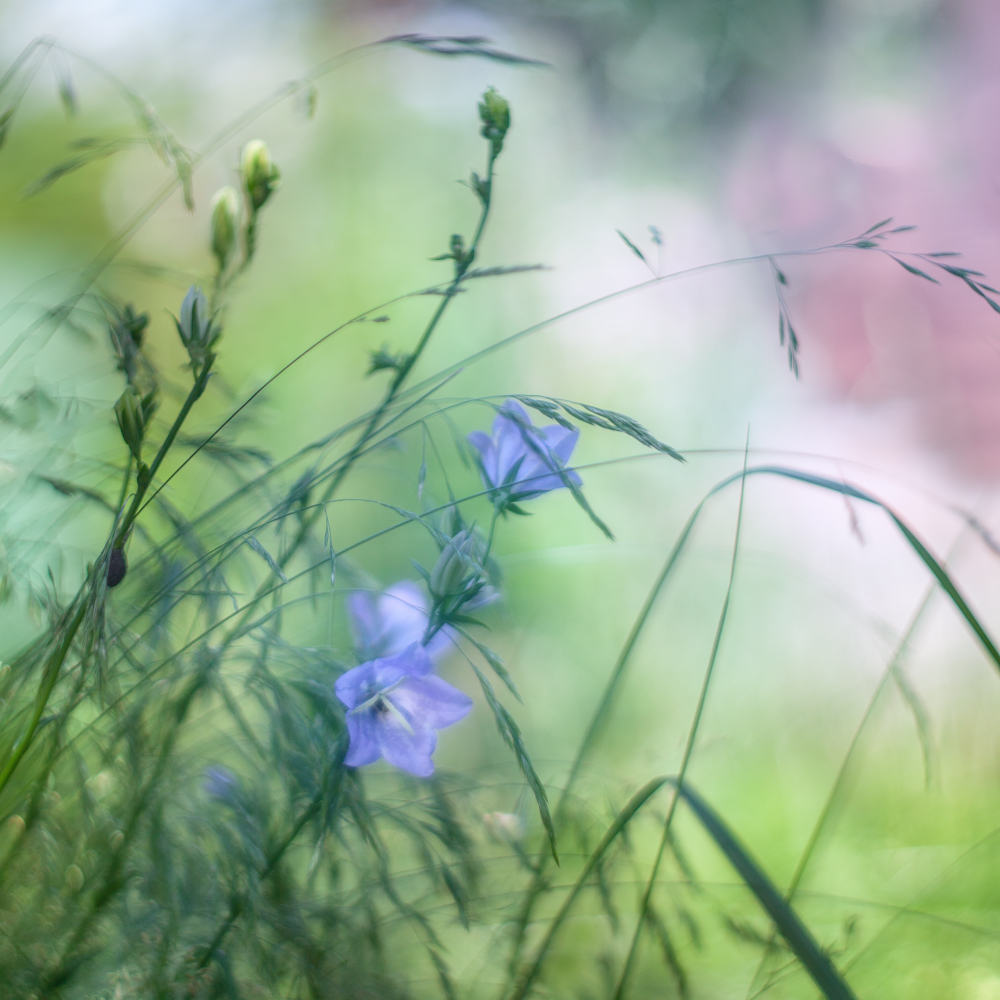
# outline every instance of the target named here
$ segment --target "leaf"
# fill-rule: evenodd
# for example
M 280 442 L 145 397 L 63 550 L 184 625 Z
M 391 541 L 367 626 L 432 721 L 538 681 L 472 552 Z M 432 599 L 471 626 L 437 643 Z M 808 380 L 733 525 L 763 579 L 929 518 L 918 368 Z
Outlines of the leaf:
M 248 535 L 246 539 L 249 546 L 266 561 L 272 572 L 284 583 L 289 583 L 288 579 L 278 564 L 254 535 Z
M 519 727 L 504 705 L 498 700 L 490 681 L 470 658 L 469 662 L 479 681 L 485 697 L 494 715 L 497 727 L 504 741 L 514 753 L 516 761 L 534 796 L 542 823 L 548 837 L 549 847 L 556 864 L 559 864 L 555 830 L 548 804 L 547 794 L 534 768 L 523 742 Z
M 747 469 L 745 475 L 764 474 L 777 475 L 809 484 L 874 504 L 883 510 L 895 524 L 914 551 L 937 580 L 979 639 L 994 665 L 1000 670 L 1000 653 L 989 634 L 981 624 L 947 572 L 915 534 L 888 505 L 876 497 L 848 484 L 817 475 L 779 466 L 760 466 Z M 712 493 L 740 479 L 743 473 L 729 477 L 713 489 Z
M 474 279 L 545 270 L 550 270 L 549 265 L 539 264 L 488 267 L 471 270 L 466 272 L 462 277 L 462 281 Z
M 58 72 L 58 80 L 57 84 L 60 100 L 63 106 L 65 112 L 68 117 L 74 117 L 78 110 L 78 104 L 71 76 L 67 67 L 62 67 Z
M 460 632 L 464 637 L 474 645 L 487 661 L 491 668 L 503 682 L 514 697 L 523 705 L 523 702 L 515 683 L 498 655 L 488 647 L 481 643 L 466 630 L 459 625 L 455 625 L 456 631 Z
M 861 237 L 867 236 L 872 233 L 883 228 L 888 225 L 893 221 L 892 216 L 876 224 L 861 234 Z
M 649 266 L 645 257 L 636 245 L 620 230 L 616 229 L 617 233 L 634 254 L 645 264 Z
M 331 587 L 335 587 L 336 573 L 336 554 L 332 542 L 332 531 L 327 508 L 324 503 L 323 510 L 325 520 L 324 547 L 328 551 L 330 563 L 330 577 Z
M 463 887 L 447 865 L 442 864 L 439 869 L 441 876 L 455 903 L 460 921 L 465 930 L 471 929 L 467 910 L 467 896 Z
M 545 399 L 538 399 L 526 396 L 517 396 L 516 398 L 525 405 L 536 410 L 559 424 L 566 429 L 575 431 L 576 427 L 561 412 L 556 403 Z
M 631 820 L 652 796 L 671 779 L 664 777 L 651 780 L 635 793 L 617 815 L 594 852 L 590 855 L 581 872 L 565 897 L 557 914 L 550 922 L 533 960 L 521 975 L 509 1000 L 523 1000 L 528 994 L 541 969 L 556 934 L 567 918 L 570 908 L 611 845 Z
M 0 112 L 0 149 L 4 144 L 8 136 L 13 118 L 16 110 L 16 106 L 9 106 Z
M 779 932 L 827 1000 L 857 1000 L 856 996 L 826 953 L 821 948 L 793 908 L 784 898 L 767 875 L 716 813 L 688 785 L 669 779 L 679 793 L 771 918 Z
M 665 962 L 674 977 L 679 995 L 684 999 L 689 995 L 687 975 L 671 939 L 664 920 L 651 905 L 646 912 L 646 920 L 653 931 L 663 953 Z
M 679 461 L 684 462 L 684 457 L 673 448 L 660 441 L 634 419 L 620 413 L 583 403 L 583 410 L 562 402 L 563 409 L 582 422 L 624 433 L 646 446 L 669 455 Z
M 459 56 L 470 56 L 509 64 L 547 66 L 551 65 L 543 61 L 520 56 L 491 47 L 489 39 L 477 36 L 432 36 L 414 33 L 406 33 L 387 37 L 374 44 L 398 44 L 417 49 L 424 52 L 452 57 Z
M 936 284 L 940 284 L 937 280 L 923 271 L 906 263 L 894 255 L 890 254 L 890 255 L 903 269 L 912 274 L 923 278 Z
M 930 788 L 936 757 L 929 714 L 916 691 L 897 662 L 893 662 L 891 672 L 898 689 L 913 715 L 924 760 L 925 778 L 925 788 Z

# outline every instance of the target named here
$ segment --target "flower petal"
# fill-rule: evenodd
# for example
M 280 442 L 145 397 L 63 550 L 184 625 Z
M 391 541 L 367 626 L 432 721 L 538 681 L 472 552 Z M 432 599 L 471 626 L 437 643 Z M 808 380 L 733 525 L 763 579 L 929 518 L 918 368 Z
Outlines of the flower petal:
M 362 688 L 373 685 L 375 681 L 375 661 L 371 661 L 347 671 L 337 678 L 334 687 L 335 693 L 342 703 L 349 709 L 353 708 L 364 699 L 362 695 Z
M 416 729 L 417 724 L 437 729 L 444 728 L 458 722 L 468 714 L 473 706 L 472 699 L 434 674 L 407 681 L 388 696 L 407 718 Z
M 550 450 L 560 461 L 563 465 L 567 465 L 579 437 L 579 429 L 568 429 L 557 424 L 553 424 L 540 429 L 541 434 Z
M 378 655 L 389 656 L 400 653 L 413 643 L 422 639 L 428 625 L 427 599 L 414 581 L 404 580 L 390 586 L 377 600 L 380 623 L 380 637 Z
M 351 629 L 356 648 L 363 652 L 375 649 L 380 632 L 375 601 L 371 593 L 358 591 L 350 595 L 347 602 Z
M 390 714 L 380 717 L 377 729 L 378 746 L 381 753 L 389 763 L 420 777 L 426 777 L 433 773 L 434 765 L 431 757 L 436 747 L 437 738 L 434 729 L 422 727 L 409 734 L 398 719 Z
M 378 721 L 373 712 L 367 711 L 355 716 L 347 715 L 347 726 L 350 742 L 348 751 L 344 761 L 346 766 L 357 767 L 372 763 L 378 760 L 382 753 L 378 738 Z

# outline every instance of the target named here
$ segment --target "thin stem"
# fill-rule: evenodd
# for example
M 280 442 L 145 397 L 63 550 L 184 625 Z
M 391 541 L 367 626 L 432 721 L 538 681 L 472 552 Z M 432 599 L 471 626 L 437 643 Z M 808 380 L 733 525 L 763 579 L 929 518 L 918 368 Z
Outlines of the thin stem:
M 285 853 L 307 824 L 318 812 L 322 802 L 324 793 L 320 791 L 296 822 L 284 840 L 270 855 L 266 865 L 259 876 L 262 881 L 270 876 Z M 230 913 L 222 923 L 196 966 L 198 970 L 206 968 L 218 950 L 227 935 L 241 915 L 245 905 L 243 899 L 237 899 L 231 904 Z
M 125 468 L 121 490 L 116 508 L 116 512 L 120 513 L 124 505 L 127 495 L 131 477 L 133 457 L 130 449 L 129 449 Z
M 66 628 L 61 642 L 48 659 L 36 699 L 35 707 L 27 728 L 14 749 L 0 773 L 0 794 L 6 786 L 16 768 L 31 745 L 42 715 L 57 681 L 63 664 L 85 615 L 89 603 L 82 596 L 78 595 L 76 612 Z
M 728 584 L 698 702 L 689 732 L 676 782 L 665 819 L 660 843 L 643 897 L 636 926 L 614 995 L 612 1000 L 623 1000 L 648 913 L 651 899 L 661 863 L 670 840 L 670 830 L 693 751 L 703 715 L 733 592 L 743 514 L 749 444 L 748 433 L 733 549 Z
M 304 518 L 298 531 L 291 543 L 278 560 L 278 566 L 284 569 L 308 537 L 322 511 L 322 505 L 331 500 L 372 437 L 377 431 L 384 415 L 393 404 L 405 380 L 421 356 L 451 301 L 455 296 L 469 266 L 474 261 L 490 210 L 495 156 L 491 151 L 488 164 L 486 191 L 482 199 L 482 208 L 474 239 L 464 259 L 456 262 L 454 278 L 442 294 L 442 300 L 424 331 L 414 350 L 399 367 L 381 402 L 371 415 L 357 441 L 341 462 L 338 470 L 325 491 L 319 504 L 310 515 Z M 242 619 L 222 641 L 222 647 L 226 649 L 241 629 Z M 251 605 L 270 588 L 269 576 L 260 586 Z
M 143 474 L 141 468 L 137 480 L 137 487 L 131 505 L 116 534 L 112 548 L 121 548 L 127 538 L 133 522 L 139 511 L 146 492 L 155 475 L 174 442 L 189 413 L 206 388 L 215 358 L 214 354 L 209 354 L 169 431 L 147 471 Z
M 821 811 L 815 823 L 785 892 L 785 900 L 791 903 L 818 845 L 820 838 L 830 819 L 862 737 L 889 682 L 895 676 L 902 658 L 938 587 L 936 582 L 929 585 L 921 601 L 900 638 L 856 728 Z M 756 985 L 773 950 L 775 936 L 773 931 L 765 946 L 764 952 L 749 985 L 747 997 L 751 996 Z M 965 533 L 963 529 L 946 561 L 952 559 Z

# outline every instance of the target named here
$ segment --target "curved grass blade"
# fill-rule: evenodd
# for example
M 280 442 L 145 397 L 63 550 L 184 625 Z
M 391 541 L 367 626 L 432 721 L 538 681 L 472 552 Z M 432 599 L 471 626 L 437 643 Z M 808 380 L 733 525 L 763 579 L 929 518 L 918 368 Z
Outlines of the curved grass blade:
M 782 936 L 827 1000 L 858 1000 L 856 995 L 792 907 L 784 898 L 767 875 L 723 821 L 699 795 L 686 785 L 673 779 L 666 779 L 676 787 L 678 794 L 688 805 L 773 921 Z
M 858 1000 L 856 995 L 791 906 L 786 901 L 770 879 L 722 820 L 696 792 L 673 776 L 665 776 L 651 780 L 638 791 L 618 814 L 584 867 L 549 926 L 533 960 L 519 979 L 509 1000 L 525 1000 L 538 978 L 556 935 L 565 921 L 573 904 L 610 847 L 643 806 L 665 785 L 672 785 L 692 810 L 705 830 L 724 854 L 773 921 L 784 939 L 827 1000 Z
M 799 481 L 868 502 L 882 509 L 891 519 L 914 551 L 936 579 L 977 636 L 996 667 L 1000 671 L 1000 653 L 988 632 L 984 628 L 943 566 L 931 553 L 920 539 L 888 505 L 876 497 L 848 484 L 816 475 L 778 466 L 760 466 L 746 470 L 746 475 L 761 474 L 770 474 Z M 741 479 L 740 473 L 728 478 L 713 489 L 712 494 Z
M 668 777 L 658 777 L 646 783 L 629 801 L 618 814 L 594 851 L 588 859 L 576 881 L 570 889 L 538 948 L 534 959 L 520 977 L 509 1000 L 524 1000 L 531 990 L 541 970 L 556 935 L 564 922 L 574 902 L 611 845 L 645 803 L 665 784 L 672 780 Z

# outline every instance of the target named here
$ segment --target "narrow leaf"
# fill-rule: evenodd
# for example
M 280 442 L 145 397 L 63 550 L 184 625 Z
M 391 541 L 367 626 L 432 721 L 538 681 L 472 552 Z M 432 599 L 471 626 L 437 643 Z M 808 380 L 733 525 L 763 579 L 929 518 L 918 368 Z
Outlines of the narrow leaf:
M 289 583 L 288 579 L 276 561 L 255 536 L 249 535 L 246 540 L 251 549 L 264 559 L 273 573 L 284 583 Z
M 523 701 L 514 682 L 500 657 L 488 647 L 481 643 L 464 628 L 459 625 L 454 625 L 455 629 L 474 645 L 487 661 L 491 668 L 503 682 L 514 697 L 523 705 Z
M 498 699 L 489 680 L 470 658 L 469 662 L 479 681 L 488 704 L 494 715 L 499 732 L 510 749 L 514 751 L 515 758 L 535 798 L 542 823 L 548 837 L 550 850 L 555 861 L 559 864 L 555 830 L 548 804 L 547 794 L 534 768 L 523 742 L 519 727 L 504 705 Z
M 827 1000 L 857 1000 L 856 996 L 827 954 L 821 948 L 793 908 L 784 898 L 767 875 L 717 814 L 688 786 L 670 779 L 679 793 L 773 921 L 780 933 Z
M 643 254 L 635 244 L 620 230 L 616 229 L 617 233 L 625 243 L 631 250 L 642 262 L 648 266 L 648 262 Z
M 863 237 L 883 228 L 888 225 L 893 221 L 892 217 L 885 219 L 871 227 L 860 235 Z

